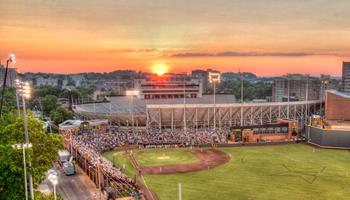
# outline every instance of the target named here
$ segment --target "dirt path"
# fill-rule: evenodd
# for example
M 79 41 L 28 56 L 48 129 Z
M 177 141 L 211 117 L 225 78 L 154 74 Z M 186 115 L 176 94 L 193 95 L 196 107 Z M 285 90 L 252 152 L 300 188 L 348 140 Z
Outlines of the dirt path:
M 166 165 L 158 166 L 140 166 L 142 174 L 167 174 L 182 173 L 199 171 L 211 169 L 222 165 L 228 162 L 229 162 L 230 158 L 227 154 L 219 150 L 215 149 L 211 149 L 201 150 L 197 149 L 193 151 L 193 153 L 199 160 L 199 161 L 195 163 L 185 164 Z

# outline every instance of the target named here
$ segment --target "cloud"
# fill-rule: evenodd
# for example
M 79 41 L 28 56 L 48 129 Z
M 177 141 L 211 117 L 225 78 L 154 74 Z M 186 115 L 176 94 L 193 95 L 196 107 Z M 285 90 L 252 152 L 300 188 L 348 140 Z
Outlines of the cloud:
M 228 52 L 208 53 L 202 53 L 198 52 L 192 53 L 185 52 L 183 53 L 171 54 L 170 57 L 300 57 L 304 56 L 321 55 L 326 55 L 324 54 L 319 54 L 303 52 L 240 52 L 228 51 Z M 325 54 L 328 55 L 330 54 Z

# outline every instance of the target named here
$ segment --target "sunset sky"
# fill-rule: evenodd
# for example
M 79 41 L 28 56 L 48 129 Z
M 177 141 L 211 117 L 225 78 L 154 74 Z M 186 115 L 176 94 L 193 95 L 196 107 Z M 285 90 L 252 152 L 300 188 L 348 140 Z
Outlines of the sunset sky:
M 171 72 L 189 72 L 193 69 L 213 68 L 223 71 L 248 71 L 265 76 L 289 73 L 330 74 L 340 76 L 342 61 L 350 60 L 350 0 L 344 0 L 168 0 L 19 0 L 0 0 L 0 57 L 2 61 L 12 52 L 17 55 L 17 62 L 14 66 L 21 72 L 53 72 L 58 73 L 101 72 L 125 69 L 148 71 L 155 65 L 168 65 Z

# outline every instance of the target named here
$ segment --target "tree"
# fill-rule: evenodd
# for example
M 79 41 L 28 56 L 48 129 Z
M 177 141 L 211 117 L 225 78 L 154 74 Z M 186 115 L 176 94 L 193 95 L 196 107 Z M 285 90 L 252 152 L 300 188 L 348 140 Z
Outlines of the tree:
M 58 102 L 58 98 L 56 96 L 52 95 L 48 95 L 44 97 L 41 100 L 41 104 L 43 113 L 45 116 L 49 116 L 52 111 L 57 110 L 55 109 L 59 106 Z
M 61 93 L 61 89 L 57 87 L 51 86 L 38 86 L 33 88 L 33 99 L 40 97 L 44 97 L 48 95 L 52 95 L 56 96 Z
M 58 107 L 56 110 L 51 112 L 50 117 L 51 115 L 51 120 L 55 122 L 56 126 L 57 125 L 69 119 L 73 119 L 74 115 L 73 112 L 72 112 L 67 109 L 63 107 Z
M 272 85 L 269 83 L 260 82 L 256 82 L 256 83 L 244 80 L 243 84 L 244 86 L 244 100 L 263 99 L 264 99 L 268 96 L 272 96 Z M 220 84 L 217 91 L 218 94 L 232 94 L 236 97 L 238 102 L 241 98 L 241 81 L 239 80 L 233 80 L 231 81 L 225 81 Z
M 16 93 L 15 88 L 10 87 L 6 87 L 5 89 L 2 112 L 5 113 L 12 110 L 16 109 Z M 1 86 L 0 89 L 2 89 Z M 0 96 L 1 98 L 1 94 Z
M 52 193 L 48 195 L 45 195 L 39 192 L 35 192 L 35 200 L 54 200 L 54 194 Z M 57 200 L 61 200 L 62 199 L 59 193 L 57 193 Z
M 76 89 L 79 93 L 80 94 L 80 98 L 81 100 L 87 102 L 85 101 L 89 101 L 92 100 L 93 96 L 93 95 L 95 91 L 96 90 L 94 86 L 90 86 L 86 87 L 77 87 Z
M 0 195 L 0 199 L 7 199 L 11 200 L 24 199 L 24 185 L 22 151 L 18 150 L 12 148 L 12 145 L 18 143 L 24 143 L 24 133 L 23 118 L 16 118 L 15 113 L 9 112 L 4 115 L 0 120 Z M 48 134 L 44 131 L 42 122 L 39 120 L 29 115 L 28 120 L 28 126 L 30 142 L 32 143 L 33 147 L 27 150 L 27 159 L 31 159 L 32 165 L 32 173 L 34 185 L 36 187 L 44 177 L 47 170 L 51 168 L 52 162 L 56 160 L 58 150 L 63 148 L 63 141 L 60 135 L 54 134 Z

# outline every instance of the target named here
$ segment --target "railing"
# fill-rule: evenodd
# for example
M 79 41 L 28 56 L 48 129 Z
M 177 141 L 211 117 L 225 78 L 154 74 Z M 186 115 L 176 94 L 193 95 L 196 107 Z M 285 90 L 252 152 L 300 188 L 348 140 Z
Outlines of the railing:
M 89 160 L 89 156 L 87 153 L 81 154 L 78 148 L 73 147 L 73 157 L 76 162 L 80 167 L 89 177 L 93 181 L 97 187 L 101 186 L 101 191 L 105 191 L 107 187 L 113 188 L 113 192 L 117 194 L 118 197 L 125 197 L 132 196 L 136 199 L 142 198 L 139 187 L 135 181 L 119 178 L 114 176 L 108 172 L 103 170 L 103 168 L 97 165 L 99 164 L 93 163 Z M 70 148 L 70 144 L 66 142 L 66 149 L 69 150 Z

